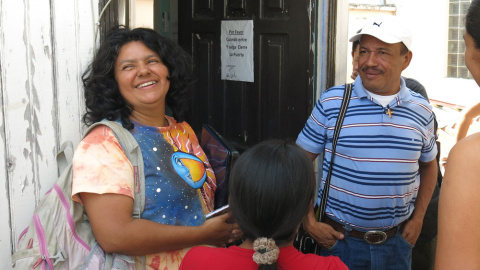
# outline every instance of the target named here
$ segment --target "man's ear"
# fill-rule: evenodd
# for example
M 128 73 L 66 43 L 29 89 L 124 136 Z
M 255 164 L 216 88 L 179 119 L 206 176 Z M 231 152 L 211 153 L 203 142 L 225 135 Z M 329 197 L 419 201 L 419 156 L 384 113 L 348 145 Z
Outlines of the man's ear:
M 413 54 L 410 50 L 402 57 L 404 57 L 404 61 L 402 70 L 405 70 L 409 65 L 412 59 L 413 55 Z

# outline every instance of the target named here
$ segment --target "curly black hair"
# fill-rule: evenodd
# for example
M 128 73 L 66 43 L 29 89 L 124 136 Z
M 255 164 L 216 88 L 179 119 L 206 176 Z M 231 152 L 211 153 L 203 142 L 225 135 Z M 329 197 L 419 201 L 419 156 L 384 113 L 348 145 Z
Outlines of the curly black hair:
M 124 127 L 129 130 L 134 129 L 134 124 L 130 121 L 129 117 L 133 109 L 132 105 L 127 102 L 120 93 L 117 83 L 114 76 L 114 67 L 120 50 L 123 45 L 133 41 L 142 41 L 146 47 L 157 53 L 163 63 L 168 69 L 169 73 L 170 87 L 166 97 L 166 104 L 172 110 L 173 116 L 178 122 L 183 122 L 186 116 L 190 94 L 194 80 L 191 57 L 178 45 L 169 39 L 160 35 L 152 29 L 142 28 L 129 29 L 121 26 L 117 26 L 109 31 L 105 39 L 101 44 L 93 60 L 82 75 L 82 79 L 85 92 L 86 111 L 82 119 L 84 123 L 88 126 L 103 119 L 114 120 L 120 119 Z

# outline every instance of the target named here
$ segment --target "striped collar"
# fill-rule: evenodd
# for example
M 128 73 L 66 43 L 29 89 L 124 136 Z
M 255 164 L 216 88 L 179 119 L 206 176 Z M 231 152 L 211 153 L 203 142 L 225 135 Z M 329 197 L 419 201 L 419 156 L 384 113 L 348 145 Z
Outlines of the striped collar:
M 403 77 L 400 77 L 400 90 L 396 98 L 395 99 L 395 103 L 398 105 L 404 102 L 406 102 L 412 99 L 412 96 L 409 90 L 406 86 L 406 85 L 405 81 Z M 364 98 L 371 99 L 367 92 L 367 91 L 363 86 L 362 80 L 361 80 L 360 76 L 357 76 L 357 77 L 353 84 L 353 91 L 355 95 L 359 98 Z M 392 100 L 391 105 L 393 101 Z

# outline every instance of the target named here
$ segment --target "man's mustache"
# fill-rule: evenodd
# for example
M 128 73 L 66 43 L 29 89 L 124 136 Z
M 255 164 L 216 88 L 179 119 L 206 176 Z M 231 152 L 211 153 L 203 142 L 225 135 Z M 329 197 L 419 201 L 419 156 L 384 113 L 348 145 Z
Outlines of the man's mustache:
M 366 68 L 362 68 L 362 72 L 370 72 L 383 74 L 386 73 L 382 70 L 378 68 L 374 67 L 364 67 Z

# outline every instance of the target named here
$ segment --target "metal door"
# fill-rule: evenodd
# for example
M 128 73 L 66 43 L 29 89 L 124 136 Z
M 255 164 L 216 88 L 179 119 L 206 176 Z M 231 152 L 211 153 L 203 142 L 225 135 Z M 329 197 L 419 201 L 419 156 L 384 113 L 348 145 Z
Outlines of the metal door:
M 314 24 L 313 3 L 308 0 L 192 0 L 179 2 L 179 44 L 192 54 L 197 80 L 191 102 L 189 122 L 196 132 L 201 131 L 201 125 L 207 123 L 213 126 L 240 151 L 245 149 L 260 141 L 270 138 L 296 138 L 311 111 L 313 102 L 313 49 L 312 28 Z M 221 20 L 253 20 L 254 28 L 254 83 L 246 82 L 221 80 L 220 37 Z

